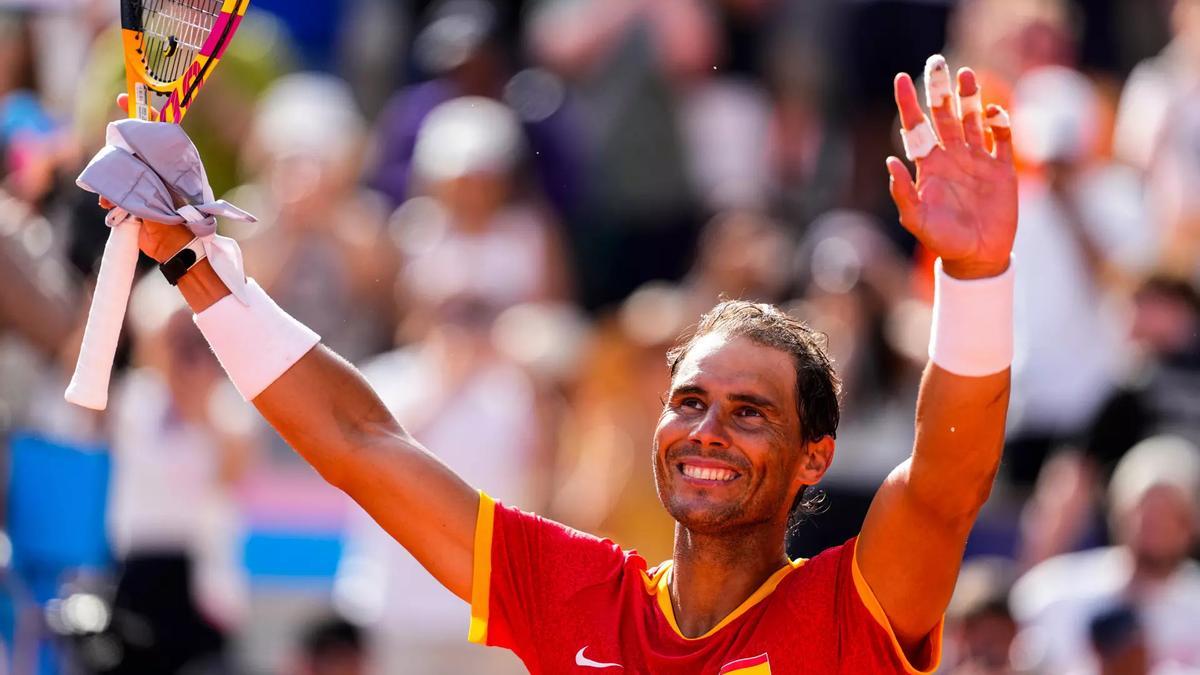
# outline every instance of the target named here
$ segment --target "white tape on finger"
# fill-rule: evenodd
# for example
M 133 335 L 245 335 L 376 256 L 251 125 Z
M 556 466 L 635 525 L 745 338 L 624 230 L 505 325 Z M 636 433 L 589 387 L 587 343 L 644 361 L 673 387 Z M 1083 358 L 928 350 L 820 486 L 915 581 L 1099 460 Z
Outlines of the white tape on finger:
M 982 114 L 983 109 L 981 92 L 978 90 L 974 94 L 967 96 L 960 96 L 958 99 L 959 108 L 958 115 L 960 119 L 964 119 L 970 114 Z
M 1011 122 L 1008 113 L 1002 108 L 995 107 L 988 112 L 986 119 L 986 123 L 991 127 L 1002 128 L 1007 129 L 1011 128 Z
M 928 120 L 924 120 L 911 130 L 901 129 L 901 134 L 906 156 L 911 162 L 928 156 L 937 145 L 937 138 Z
M 949 67 L 944 57 L 938 53 L 926 59 L 924 78 L 927 105 L 931 108 L 946 105 L 946 99 L 952 95 L 952 85 Z

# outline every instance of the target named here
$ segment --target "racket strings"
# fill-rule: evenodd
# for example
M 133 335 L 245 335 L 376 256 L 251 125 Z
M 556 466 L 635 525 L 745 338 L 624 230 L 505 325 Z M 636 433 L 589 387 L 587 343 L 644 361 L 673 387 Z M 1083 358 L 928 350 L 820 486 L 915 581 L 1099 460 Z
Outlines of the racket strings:
M 179 79 L 196 57 L 220 15 L 221 0 L 146 0 L 143 5 L 142 24 L 145 39 L 143 47 L 142 59 L 148 73 L 165 84 Z

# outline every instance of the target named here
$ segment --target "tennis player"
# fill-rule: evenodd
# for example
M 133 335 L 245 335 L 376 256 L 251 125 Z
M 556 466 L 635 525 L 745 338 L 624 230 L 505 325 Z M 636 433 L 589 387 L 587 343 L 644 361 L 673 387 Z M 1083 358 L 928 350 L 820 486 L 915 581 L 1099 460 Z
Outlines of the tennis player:
M 183 226 L 145 222 L 141 249 L 171 268 L 200 328 L 239 390 L 326 480 L 348 493 L 449 590 L 470 603 L 469 640 L 514 650 L 533 673 L 609 672 L 703 674 L 932 672 L 938 665 L 942 618 L 955 582 L 968 533 L 990 490 L 1001 454 L 1012 350 L 1012 247 L 1016 226 L 1016 186 L 1007 113 L 994 106 L 982 107 L 974 73 L 964 68 L 953 78 L 944 59 L 934 55 L 926 65 L 927 118 L 909 75 L 896 76 L 895 88 L 907 157 L 916 162 L 917 180 L 899 158 L 887 158 L 892 194 L 905 227 L 939 257 L 929 363 L 920 386 L 914 452 L 881 485 L 859 536 L 806 561 L 786 559 L 784 535 L 806 487 L 818 483 L 834 458 L 839 383 L 817 335 L 771 305 L 726 301 L 701 318 L 697 331 L 667 355 L 673 379 L 653 440 L 651 455 L 661 502 L 677 522 L 672 560 L 654 566 L 614 544 L 496 502 L 462 480 L 399 425 L 352 366 L 321 345 L 317 336 L 280 310 L 251 279 L 231 290 L 206 259 L 181 269 L 176 255 L 194 238 Z

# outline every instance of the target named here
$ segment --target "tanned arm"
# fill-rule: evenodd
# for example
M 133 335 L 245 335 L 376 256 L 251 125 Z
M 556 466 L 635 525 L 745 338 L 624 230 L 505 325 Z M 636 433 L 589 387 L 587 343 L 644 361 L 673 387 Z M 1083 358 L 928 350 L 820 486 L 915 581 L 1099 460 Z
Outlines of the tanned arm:
M 470 600 L 475 524 L 479 500 L 478 493 L 410 436 L 393 417 L 354 366 L 319 344 L 254 399 L 253 404 L 282 437 L 329 482 L 347 493 L 436 578 L 459 598 Z M 181 278 L 178 286 L 194 312 L 201 312 L 230 293 L 205 259 Z M 141 230 L 141 249 L 156 260 L 166 260 L 191 239 L 191 233 L 181 226 L 144 221 Z
M 988 496 L 1001 457 L 1010 381 L 1009 369 L 979 377 L 964 377 L 930 363 L 922 377 L 916 414 L 916 440 L 912 456 L 893 471 L 876 494 L 864 524 L 856 553 L 859 567 L 904 648 L 912 655 L 940 621 L 953 591 L 969 531 Z M 941 257 L 946 275 L 965 280 L 993 277 L 1007 271 L 1016 230 L 1016 180 L 1012 162 L 1011 135 L 1006 124 L 995 123 L 1005 115 L 993 105 L 984 113 L 969 113 L 960 121 L 952 95 L 930 106 L 940 145 L 916 162 L 919 176 L 914 183 L 906 165 L 895 157 L 888 160 L 892 195 L 898 207 L 902 223 L 930 250 Z M 925 120 L 911 78 L 901 74 L 894 85 L 903 128 L 912 130 Z M 957 79 L 960 97 L 979 91 L 973 72 L 962 68 Z

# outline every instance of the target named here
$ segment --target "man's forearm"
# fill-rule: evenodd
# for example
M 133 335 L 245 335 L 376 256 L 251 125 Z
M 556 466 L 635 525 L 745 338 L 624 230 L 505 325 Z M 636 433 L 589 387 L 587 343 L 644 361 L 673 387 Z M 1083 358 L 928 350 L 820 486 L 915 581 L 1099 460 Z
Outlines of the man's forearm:
M 346 492 L 440 581 L 458 596 L 469 599 L 475 522 L 478 500 L 477 493 L 437 458 L 420 446 L 398 423 L 356 368 L 323 346 L 316 345 L 252 399 L 253 404 L 286 441 L 330 483 Z M 231 293 L 204 260 L 181 278 L 178 286 L 194 312 L 203 313 Z M 257 345 L 247 344 L 240 348 L 255 350 Z
M 944 370 L 931 362 L 923 375 L 916 412 L 916 440 L 909 476 L 909 488 L 914 496 L 929 507 L 931 514 L 952 522 L 961 521 L 967 528 L 989 495 L 995 473 L 1001 458 L 1009 393 L 1010 374 L 1009 370 L 982 377 L 963 377 Z

